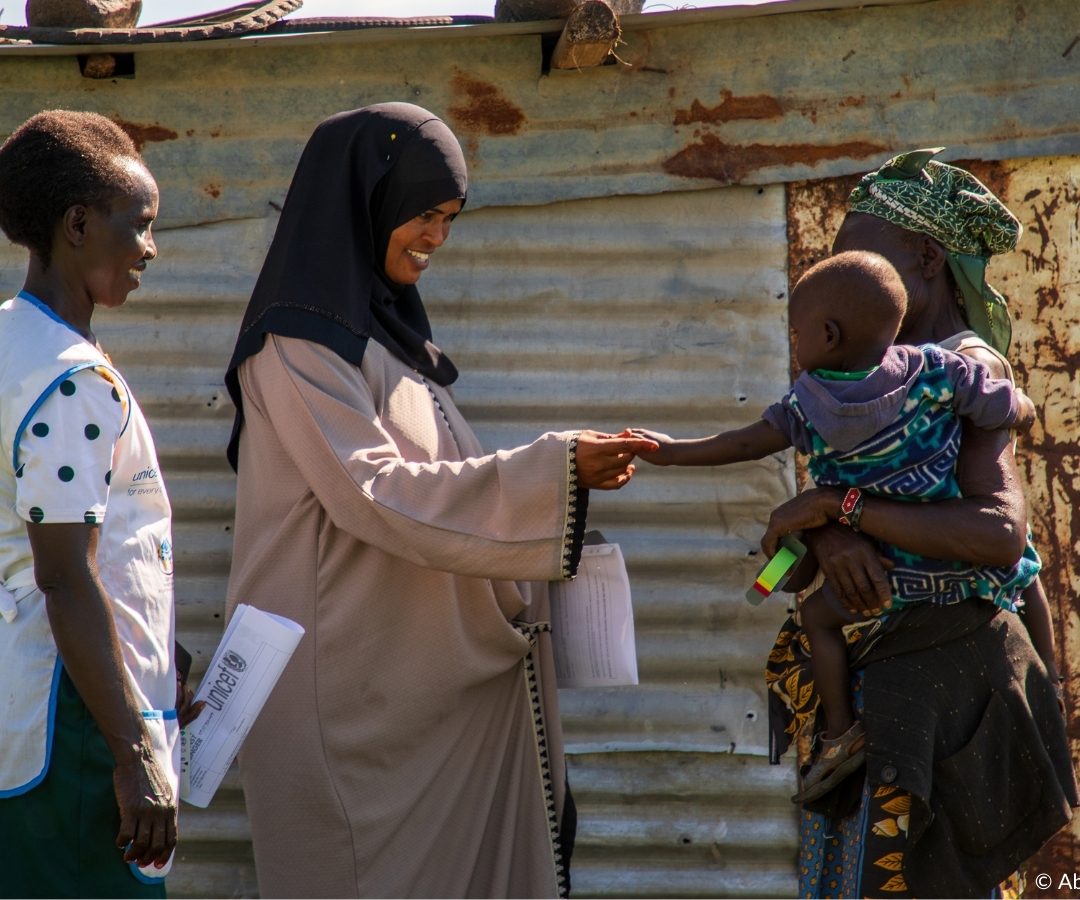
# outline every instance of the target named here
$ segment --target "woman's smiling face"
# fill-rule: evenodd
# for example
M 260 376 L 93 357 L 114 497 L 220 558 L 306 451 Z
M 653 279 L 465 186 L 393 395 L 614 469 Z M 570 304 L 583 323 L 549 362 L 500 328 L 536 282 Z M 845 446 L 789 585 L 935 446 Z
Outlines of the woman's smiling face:
M 384 269 L 386 276 L 394 283 L 401 286 L 415 284 L 429 265 L 429 256 L 443 244 L 449 235 L 451 223 L 463 207 L 463 200 L 457 199 L 441 203 L 400 225 L 391 233 L 387 248 Z
M 84 275 L 90 297 L 95 305 L 109 308 L 122 305 L 131 291 L 138 288 L 147 262 L 158 255 L 150 228 L 158 212 L 158 190 L 153 178 L 145 167 L 132 161 L 131 166 L 132 188 L 114 196 L 105 208 L 86 207 L 86 229 L 82 255 L 85 260 Z

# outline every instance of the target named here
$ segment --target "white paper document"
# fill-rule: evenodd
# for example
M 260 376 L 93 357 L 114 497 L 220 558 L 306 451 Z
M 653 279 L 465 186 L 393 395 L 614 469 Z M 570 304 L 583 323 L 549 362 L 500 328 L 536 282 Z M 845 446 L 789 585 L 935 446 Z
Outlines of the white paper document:
M 184 738 L 187 746 L 181 774 L 181 798 L 199 808 L 208 806 L 252 725 L 304 633 L 304 629 L 293 621 L 241 603 L 232 617 L 194 699 L 207 702 L 198 718 L 187 727 Z
M 563 689 L 638 684 L 633 615 L 628 575 L 619 545 L 606 544 L 584 545 L 576 579 L 554 584 L 551 591 L 553 645 L 558 686 Z

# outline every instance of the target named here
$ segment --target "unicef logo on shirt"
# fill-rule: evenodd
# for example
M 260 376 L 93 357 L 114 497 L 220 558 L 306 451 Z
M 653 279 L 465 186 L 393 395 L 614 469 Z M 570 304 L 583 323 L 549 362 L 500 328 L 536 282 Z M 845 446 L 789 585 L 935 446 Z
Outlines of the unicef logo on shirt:
M 242 672 L 247 668 L 247 663 L 244 658 L 234 651 L 229 651 L 222 657 L 222 663 L 229 668 L 237 672 Z
M 167 575 L 173 574 L 173 551 L 172 546 L 168 539 L 163 539 L 159 547 L 158 555 L 162 570 Z

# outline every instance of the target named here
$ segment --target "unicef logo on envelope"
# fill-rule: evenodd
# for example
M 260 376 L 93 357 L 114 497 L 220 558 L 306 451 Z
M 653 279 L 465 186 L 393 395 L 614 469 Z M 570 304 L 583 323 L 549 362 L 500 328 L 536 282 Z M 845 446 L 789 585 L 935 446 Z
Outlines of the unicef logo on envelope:
M 229 668 L 237 672 L 243 672 L 247 667 L 247 663 L 244 658 L 234 651 L 227 651 L 222 659 L 222 663 Z

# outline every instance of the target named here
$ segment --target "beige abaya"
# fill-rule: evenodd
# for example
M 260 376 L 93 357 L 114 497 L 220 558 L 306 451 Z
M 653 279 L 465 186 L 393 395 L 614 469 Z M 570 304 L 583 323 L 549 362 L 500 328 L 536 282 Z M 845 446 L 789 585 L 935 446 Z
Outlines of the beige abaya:
M 229 613 L 240 601 L 292 618 L 307 632 L 241 750 L 241 770 L 252 827 L 260 893 L 267 897 L 552 897 L 564 888 L 558 843 L 566 780 L 551 656 L 546 582 L 565 577 L 577 520 L 572 433 L 548 433 L 526 447 L 485 455 L 445 389 L 427 380 L 371 340 L 359 368 L 314 342 L 268 334 L 263 349 L 238 369 L 246 418 L 240 446 L 235 549 L 228 594 Z

